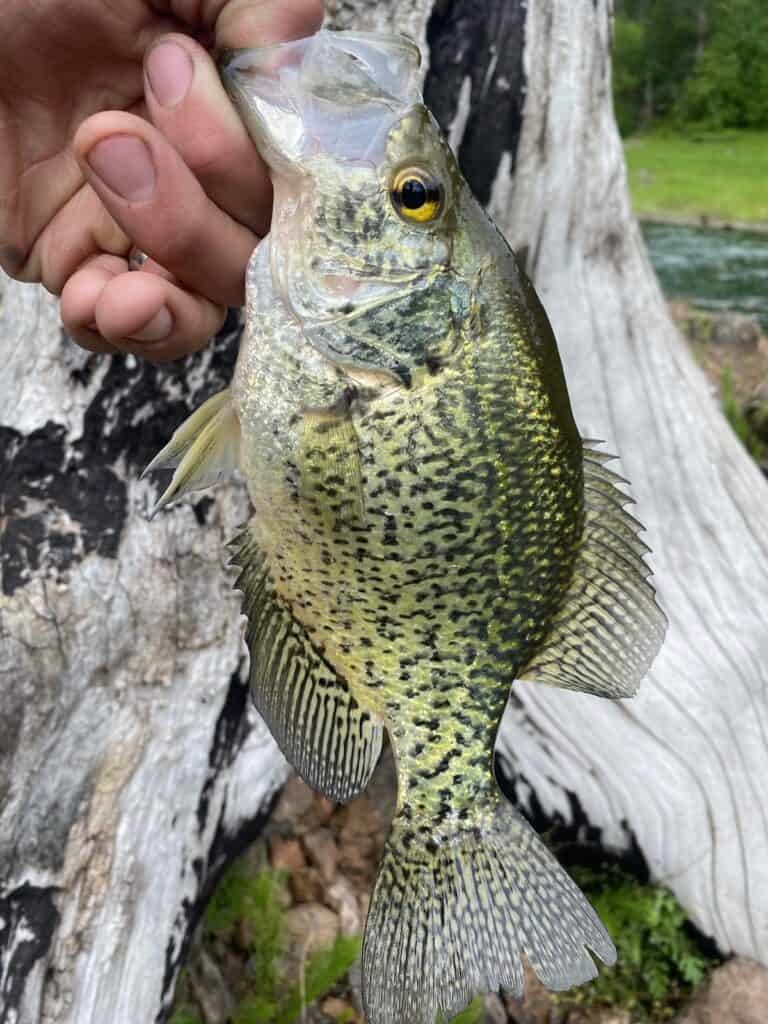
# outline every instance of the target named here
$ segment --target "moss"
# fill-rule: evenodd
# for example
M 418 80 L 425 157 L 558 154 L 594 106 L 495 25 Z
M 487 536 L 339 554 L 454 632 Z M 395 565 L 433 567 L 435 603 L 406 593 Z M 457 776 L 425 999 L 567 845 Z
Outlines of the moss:
M 655 1022 L 668 1020 L 688 997 L 692 989 L 701 982 L 715 962 L 714 958 L 703 950 L 686 918 L 685 912 L 669 890 L 641 883 L 617 866 L 599 868 L 576 868 L 572 870 L 573 877 L 585 892 L 612 936 L 618 952 L 618 962 L 613 968 L 601 968 L 598 978 L 591 984 L 556 997 L 560 1005 L 598 1007 L 631 1011 L 633 1020 Z
M 328 992 L 345 976 L 360 955 L 360 937 L 338 937 L 330 949 L 318 951 L 308 957 L 297 983 L 290 986 L 280 975 L 280 965 L 285 949 L 284 922 L 284 899 L 285 873 L 266 868 L 251 874 L 243 862 L 236 862 L 222 879 L 214 893 L 205 915 L 205 930 L 209 936 L 223 939 L 235 928 L 244 924 L 249 938 L 249 963 L 247 987 L 233 1014 L 232 1024 L 291 1024 L 300 1018 L 305 1008 Z M 196 1016 L 187 1021 L 183 1017 L 172 1024 L 198 1024 Z M 183 1006 L 177 1013 L 186 1012 Z
M 484 1018 L 484 1007 L 482 997 L 477 997 L 462 1013 L 450 1019 L 450 1024 L 479 1024 Z
M 169 1024 L 202 1024 L 201 1019 L 195 1010 L 185 1004 L 176 1008 L 169 1021 Z

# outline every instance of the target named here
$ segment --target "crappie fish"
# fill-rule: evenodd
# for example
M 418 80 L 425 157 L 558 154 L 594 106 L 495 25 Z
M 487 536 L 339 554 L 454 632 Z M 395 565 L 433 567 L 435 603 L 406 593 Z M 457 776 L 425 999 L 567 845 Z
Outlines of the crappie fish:
M 590 950 L 608 964 L 615 961 L 614 944 L 580 891 L 498 790 L 493 771 L 494 739 L 515 678 L 614 698 L 633 695 L 662 642 L 666 622 L 654 599 L 638 524 L 623 508 L 628 501 L 601 453 L 581 439 L 573 418 L 557 348 L 546 314 L 513 253 L 473 197 L 420 94 L 419 51 L 404 37 L 326 30 L 296 43 L 229 54 L 222 74 L 233 101 L 269 167 L 275 191 L 271 232 L 256 248 L 247 272 L 247 323 L 230 389 L 211 399 L 180 428 L 149 468 L 177 467 L 160 505 L 242 469 L 254 514 L 235 546 L 255 703 L 288 760 L 308 783 L 335 801 L 348 801 L 367 785 L 388 732 L 397 767 L 398 804 L 374 889 L 363 947 L 363 995 L 370 1024 L 432 1024 L 438 1014 L 456 1014 L 478 991 L 523 989 L 523 955 L 547 987 L 564 990 L 597 974 Z

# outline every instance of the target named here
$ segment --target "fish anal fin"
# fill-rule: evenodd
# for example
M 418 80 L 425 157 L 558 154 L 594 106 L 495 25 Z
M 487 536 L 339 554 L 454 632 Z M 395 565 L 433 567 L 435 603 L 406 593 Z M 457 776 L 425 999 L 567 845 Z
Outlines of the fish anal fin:
M 583 534 L 570 583 L 542 646 L 517 677 L 522 680 L 540 682 L 609 698 L 620 698 L 633 696 L 663 643 L 667 618 L 655 602 L 655 591 L 649 579 L 652 571 L 643 559 L 649 549 L 639 536 L 641 525 L 623 507 L 632 500 L 618 486 L 626 481 L 604 467 L 609 457 L 586 444 L 584 451 L 584 479 L 585 513 Z
M 378 760 L 383 740 L 383 727 L 358 705 L 344 680 L 328 662 L 277 591 L 268 571 L 267 559 L 260 549 L 250 525 L 233 543 L 232 563 L 241 569 L 235 585 L 243 594 L 243 611 L 247 618 L 246 639 L 250 654 L 250 682 L 255 704 L 287 759 L 307 783 L 334 801 L 347 802 L 365 788 Z
M 158 469 L 176 467 L 171 482 L 154 507 L 152 515 L 172 501 L 190 492 L 211 486 L 229 477 L 239 464 L 240 431 L 239 423 L 227 389 L 210 398 L 177 429 L 171 439 L 146 468 L 145 475 Z

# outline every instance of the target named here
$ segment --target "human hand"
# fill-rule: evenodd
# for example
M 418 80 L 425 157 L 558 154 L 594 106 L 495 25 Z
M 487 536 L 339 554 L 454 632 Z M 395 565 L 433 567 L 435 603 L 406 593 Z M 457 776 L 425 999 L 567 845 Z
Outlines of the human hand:
M 178 357 L 202 347 L 222 323 L 228 305 L 242 304 L 246 263 L 260 236 L 268 230 L 271 189 L 264 165 L 228 99 L 205 45 L 231 48 L 266 45 L 307 35 L 320 28 L 323 0 L 35 0 L 4 0 L 0 14 L 0 267 L 23 281 L 38 281 L 61 298 L 61 317 L 70 335 L 85 348 L 99 352 L 126 351 L 160 361 Z M 132 245 L 150 256 L 140 271 L 127 272 Z

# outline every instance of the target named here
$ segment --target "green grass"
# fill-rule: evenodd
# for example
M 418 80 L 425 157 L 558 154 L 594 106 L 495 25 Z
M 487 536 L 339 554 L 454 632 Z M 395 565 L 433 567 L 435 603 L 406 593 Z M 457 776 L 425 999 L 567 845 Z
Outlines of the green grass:
M 636 213 L 645 219 L 675 217 L 698 220 L 704 216 L 712 220 L 768 225 L 768 132 L 726 131 L 715 134 L 685 134 L 662 131 L 626 139 L 625 146 L 631 195 Z

